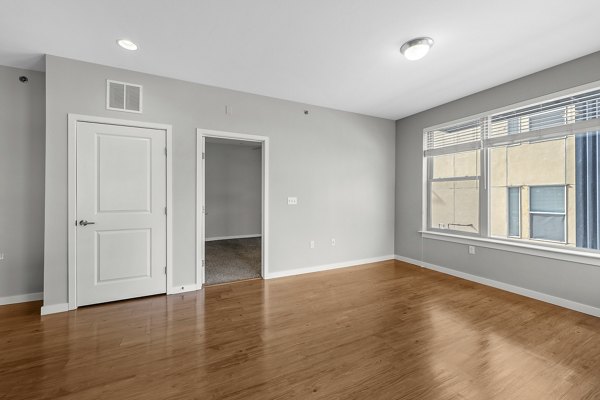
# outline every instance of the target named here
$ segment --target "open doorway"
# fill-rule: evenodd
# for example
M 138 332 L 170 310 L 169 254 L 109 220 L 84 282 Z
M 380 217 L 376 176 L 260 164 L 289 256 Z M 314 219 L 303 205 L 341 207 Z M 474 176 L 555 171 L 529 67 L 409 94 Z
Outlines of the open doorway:
M 268 153 L 268 139 L 264 137 L 210 131 L 198 129 L 199 160 L 198 167 L 198 195 L 199 227 L 198 242 L 200 274 L 204 285 L 213 285 L 265 277 L 267 239 L 266 232 L 267 209 L 266 204 Z

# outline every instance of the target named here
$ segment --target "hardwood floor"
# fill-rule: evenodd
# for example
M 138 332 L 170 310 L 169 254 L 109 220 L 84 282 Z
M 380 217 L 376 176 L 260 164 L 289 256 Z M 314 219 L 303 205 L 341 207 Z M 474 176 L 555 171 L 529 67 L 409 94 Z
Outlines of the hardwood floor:
M 161 296 L 83 308 L 73 312 L 39 317 L 40 302 L 0 307 L 0 398 L 5 399 L 292 399 L 600 399 L 600 319 L 396 261 L 390 261 L 357 267 L 268 281 L 256 280 L 212 287 L 185 295 Z

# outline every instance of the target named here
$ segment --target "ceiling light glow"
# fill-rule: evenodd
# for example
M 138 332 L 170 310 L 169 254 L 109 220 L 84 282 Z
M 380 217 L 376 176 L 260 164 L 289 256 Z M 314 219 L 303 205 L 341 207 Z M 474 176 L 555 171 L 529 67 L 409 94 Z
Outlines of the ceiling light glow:
M 434 42 L 432 38 L 426 37 L 422 37 L 413 39 L 403 44 L 400 50 L 401 52 L 407 59 L 412 61 L 421 59 L 428 53 Z
M 117 41 L 117 42 L 119 46 L 127 50 L 134 51 L 138 49 L 138 46 L 133 42 L 127 39 L 121 39 Z

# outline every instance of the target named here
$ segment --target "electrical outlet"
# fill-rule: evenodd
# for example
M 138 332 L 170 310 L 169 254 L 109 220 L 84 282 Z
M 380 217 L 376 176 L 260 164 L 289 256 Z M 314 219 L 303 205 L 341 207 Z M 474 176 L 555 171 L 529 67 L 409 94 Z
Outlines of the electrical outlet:
M 2 251 L 0 254 L 0 261 L 4 260 L 4 254 Z
M 475 246 L 468 246 L 468 250 L 469 254 L 473 255 L 476 254 L 476 250 Z
M 310 248 L 313 249 L 315 248 L 315 242 L 316 241 L 312 240 L 310 242 Z
M 336 240 L 337 239 L 333 238 L 331 240 L 331 246 L 335 246 L 336 244 Z
M 298 198 L 296 197 L 288 197 L 287 200 L 287 204 L 290 205 L 297 205 L 298 203 Z

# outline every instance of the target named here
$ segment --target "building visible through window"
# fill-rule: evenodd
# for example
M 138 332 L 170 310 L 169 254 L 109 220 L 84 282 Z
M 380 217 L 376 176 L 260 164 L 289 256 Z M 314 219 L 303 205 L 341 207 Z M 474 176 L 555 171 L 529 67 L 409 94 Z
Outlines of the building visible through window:
M 547 242 L 588 249 L 600 249 L 600 89 L 494 115 L 481 117 L 449 127 L 426 132 L 425 153 L 427 160 L 427 229 L 450 231 L 478 236 Z
M 521 237 L 520 228 L 521 210 L 520 191 L 520 187 L 508 187 L 508 236 L 513 237 Z

